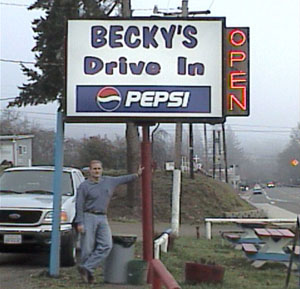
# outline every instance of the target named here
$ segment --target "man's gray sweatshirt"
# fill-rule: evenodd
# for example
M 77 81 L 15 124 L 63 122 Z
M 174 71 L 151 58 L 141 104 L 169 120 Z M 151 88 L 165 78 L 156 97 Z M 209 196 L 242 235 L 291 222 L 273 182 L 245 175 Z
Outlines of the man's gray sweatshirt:
M 137 174 L 128 175 L 116 177 L 106 176 L 102 176 L 99 182 L 96 183 L 88 179 L 81 183 L 78 188 L 76 202 L 76 214 L 75 223 L 83 223 L 83 216 L 84 212 L 91 211 L 96 211 L 101 213 L 106 214 L 109 203 L 115 189 L 118 185 L 125 184 L 134 180 L 138 178 Z

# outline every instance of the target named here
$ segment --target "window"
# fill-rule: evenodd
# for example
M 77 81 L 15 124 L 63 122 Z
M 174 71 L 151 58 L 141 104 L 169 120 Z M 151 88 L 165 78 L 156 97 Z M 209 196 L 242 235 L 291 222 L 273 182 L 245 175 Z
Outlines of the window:
M 28 153 L 27 152 L 27 147 L 23 145 L 19 145 L 18 148 L 18 154 L 20 155 Z
M 53 176 L 54 172 L 45 170 L 44 171 L 40 170 L 20 170 L 16 171 L 4 172 L 0 178 L 0 186 L 1 190 L 8 190 L 20 192 L 33 191 L 38 194 L 40 190 L 42 194 L 43 193 L 47 192 L 51 193 L 53 190 Z M 74 194 L 71 174 L 65 171 L 62 175 L 62 188 L 61 195 L 72 195 Z

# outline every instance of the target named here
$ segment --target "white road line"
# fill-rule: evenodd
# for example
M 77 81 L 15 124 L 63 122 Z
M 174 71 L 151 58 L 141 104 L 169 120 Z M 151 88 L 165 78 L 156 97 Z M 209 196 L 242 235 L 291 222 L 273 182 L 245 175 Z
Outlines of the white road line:
M 265 196 L 269 201 L 274 202 L 281 202 L 286 203 L 290 203 L 293 201 L 289 201 L 280 199 L 276 199 L 269 197 L 265 191 L 264 192 Z

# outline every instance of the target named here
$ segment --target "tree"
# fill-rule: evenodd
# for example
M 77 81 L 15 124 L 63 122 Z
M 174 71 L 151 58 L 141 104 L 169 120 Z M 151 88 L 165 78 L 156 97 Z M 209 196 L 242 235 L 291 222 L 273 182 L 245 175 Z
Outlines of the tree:
M 94 137 L 84 138 L 81 147 L 79 151 L 80 158 L 80 162 L 81 166 L 88 166 L 90 161 L 90 160 L 97 159 L 101 160 L 103 164 L 104 168 L 112 169 L 114 165 L 112 162 L 113 149 L 113 145 L 110 140 L 106 139 L 108 138 L 103 138 L 99 135 Z
M 34 165 L 54 165 L 54 145 L 55 133 L 53 130 L 49 130 L 38 128 L 33 128 L 30 133 L 34 135 L 32 149 L 33 153 L 33 157 L 32 161 Z
M 0 135 L 7 135 L 16 134 L 20 133 L 18 131 L 22 129 L 24 129 L 24 123 L 25 123 L 22 119 L 21 121 L 20 115 L 18 112 L 10 110 L 4 110 L 2 113 L 1 120 L 0 131 Z M 27 127 L 27 123 L 25 126 Z
M 291 162 L 292 160 L 296 160 L 300 162 L 300 122 L 297 127 L 292 130 L 290 137 L 290 141 L 286 148 L 279 154 L 278 159 L 278 176 L 282 182 L 294 184 L 300 184 L 300 165 L 293 166 Z
M 65 27 L 66 21 L 71 18 L 106 19 L 114 10 L 116 15 L 121 15 L 121 2 L 116 0 L 37 0 L 28 10 L 37 9 L 42 9 L 46 14 L 33 22 L 33 29 L 36 34 L 35 38 L 36 44 L 32 50 L 35 54 L 36 63 L 34 68 L 29 68 L 21 64 L 21 69 L 27 77 L 29 82 L 20 87 L 21 92 L 15 100 L 9 103 L 9 106 L 20 106 L 44 104 L 58 100 L 64 106 L 64 61 Z M 138 132 L 137 128 L 133 123 L 127 126 L 127 156 L 128 172 L 136 172 L 139 161 L 139 145 Z M 129 201 L 136 196 L 138 187 L 130 184 L 128 190 Z M 130 8 L 130 1 L 127 0 L 124 7 Z
M 64 165 L 67 166 L 76 167 L 80 168 L 83 167 L 80 162 L 80 149 L 82 145 L 82 140 L 80 140 L 72 138 L 68 138 L 64 140 Z
M 154 133 L 152 143 L 153 141 L 153 159 L 155 162 L 158 168 L 163 169 L 164 169 L 165 162 L 169 161 L 174 158 L 173 157 L 174 152 L 173 154 L 174 149 L 173 144 L 170 139 L 171 137 L 165 130 L 161 129 Z
M 135 124 L 133 123 L 128 123 L 126 129 L 127 152 L 127 171 L 130 173 L 136 173 L 140 162 L 140 152 L 139 137 L 137 128 Z M 136 203 L 138 196 L 139 186 L 138 182 L 132 182 L 127 184 L 127 201 L 129 206 L 133 207 L 137 204 Z
M 114 147 L 113 154 L 114 168 L 119 170 L 120 169 L 126 169 L 127 164 L 126 153 L 126 139 L 121 137 L 117 136 L 113 143 Z
M 75 1 L 71 0 L 38 0 L 28 8 L 29 10 L 40 9 L 45 11 L 45 15 L 33 21 L 33 30 L 36 34 L 35 38 L 36 44 L 32 50 L 35 54 L 36 63 L 34 68 L 29 68 L 22 64 L 21 69 L 28 79 L 29 83 L 25 84 L 19 88 L 21 91 L 18 97 L 12 102 L 8 106 L 20 106 L 44 104 L 58 100 L 61 101 L 64 96 L 63 92 L 64 86 L 64 61 L 65 27 L 67 19 L 74 18 L 95 18 L 97 19 L 106 17 L 105 12 L 106 6 L 101 6 L 104 1 L 88 0 Z
M 238 167 L 238 171 L 242 179 L 250 181 L 253 180 L 255 181 L 259 175 L 255 166 L 255 164 L 246 154 L 241 146 L 241 145 L 233 130 L 232 130 L 230 126 L 226 129 L 226 141 L 227 157 L 227 161 L 228 167 L 235 165 L 239 166 Z

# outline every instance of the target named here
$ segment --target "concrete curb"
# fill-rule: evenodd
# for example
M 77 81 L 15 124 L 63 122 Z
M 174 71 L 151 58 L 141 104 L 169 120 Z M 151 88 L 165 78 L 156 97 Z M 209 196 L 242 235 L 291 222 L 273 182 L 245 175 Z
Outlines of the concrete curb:
M 266 218 L 267 216 L 264 210 L 260 209 L 255 209 L 257 210 L 252 210 L 236 212 L 225 212 L 224 216 L 227 218 Z

